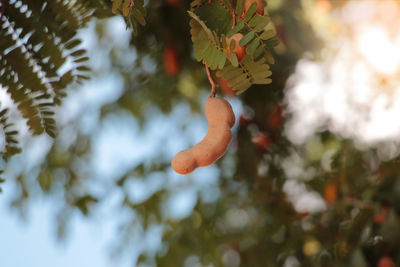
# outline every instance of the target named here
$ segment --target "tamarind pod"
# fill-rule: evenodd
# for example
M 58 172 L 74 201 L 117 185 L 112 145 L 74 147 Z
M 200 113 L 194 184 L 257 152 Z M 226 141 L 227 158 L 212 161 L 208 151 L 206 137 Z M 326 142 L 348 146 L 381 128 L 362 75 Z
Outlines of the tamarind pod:
M 217 156 L 216 160 L 222 156 L 226 151 L 232 139 L 232 133 L 230 128 L 228 124 L 225 124 L 221 125 L 216 126 L 218 127 L 212 126 L 210 126 L 207 134 L 208 134 L 209 137 L 207 139 L 213 147 L 215 152 L 216 152 Z
M 205 105 L 205 115 L 209 123 L 209 124 L 221 122 L 222 123 L 228 123 L 229 127 L 232 128 L 235 122 L 235 117 L 231 106 L 228 101 L 222 98 L 219 98 L 209 97 L 206 102 Z
M 198 167 L 202 167 L 210 165 L 220 158 L 225 153 L 232 138 L 232 134 L 228 124 L 218 124 L 220 125 L 210 127 L 205 137 L 197 144 L 192 148 L 195 159 Z
M 222 98 L 209 97 L 205 104 L 205 114 L 208 121 L 209 128 L 205 137 L 192 148 L 179 152 L 172 160 L 171 165 L 176 172 L 180 174 L 187 174 L 199 167 L 209 166 L 222 156 L 224 155 L 232 138 L 231 128 L 232 128 L 235 122 L 235 117 L 229 102 Z
M 191 149 L 187 149 L 189 150 L 185 150 L 181 151 L 177 154 L 175 156 L 172 160 L 171 163 L 172 168 L 178 173 L 181 174 L 187 174 L 191 172 L 195 169 L 197 168 L 197 164 Z
M 216 146 L 215 145 L 215 150 L 218 155 L 217 159 L 216 160 L 223 156 L 225 153 L 232 139 L 232 133 L 229 127 L 227 126 L 223 131 L 219 133 L 220 135 L 214 140 L 220 145 Z
M 218 157 L 218 155 L 215 150 L 212 143 L 210 143 L 205 137 L 202 141 L 195 145 L 192 149 L 193 153 L 196 163 L 197 167 L 203 167 L 211 165 Z

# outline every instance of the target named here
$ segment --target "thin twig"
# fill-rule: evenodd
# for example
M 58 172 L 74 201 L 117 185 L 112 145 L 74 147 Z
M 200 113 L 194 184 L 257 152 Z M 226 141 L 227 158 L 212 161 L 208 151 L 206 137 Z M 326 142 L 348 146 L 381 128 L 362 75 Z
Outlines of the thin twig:
M 211 92 L 210 97 L 215 97 L 216 93 L 216 87 L 218 87 L 217 83 L 216 85 L 212 77 L 208 66 L 207 65 L 206 63 L 205 66 L 208 78 L 211 85 Z
M 233 0 L 231 0 L 232 11 L 231 16 L 232 14 L 232 27 L 233 29 L 236 25 L 236 19 L 235 12 L 233 8 Z
M 236 18 L 234 10 L 232 10 L 232 19 L 233 19 L 232 23 L 232 27 L 233 29 L 236 25 Z

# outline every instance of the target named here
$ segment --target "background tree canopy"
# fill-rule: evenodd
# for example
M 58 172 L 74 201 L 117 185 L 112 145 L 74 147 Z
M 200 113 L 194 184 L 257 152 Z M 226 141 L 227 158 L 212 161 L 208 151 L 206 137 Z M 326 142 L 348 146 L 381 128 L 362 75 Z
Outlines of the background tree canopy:
M 119 257 L 128 253 L 134 266 L 400 266 L 399 240 L 400 186 L 398 162 L 400 151 L 397 138 L 400 131 L 396 121 L 400 71 L 400 57 L 396 48 L 400 43 L 400 33 L 393 27 L 398 21 L 400 10 L 397 1 L 350 1 L 304 0 L 233 1 L 221 0 L 184 2 L 179 0 L 25 1 L 1 1 L 0 36 L 0 123 L 2 127 L 3 191 L 14 192 L 5 201 L 24 218 L 29 218 L 31 204 L 42 197 L 55 204 L 54 220 L 59 239 L 67 237 L 71 217 L 78 213 L 100 221 L 111 216 L 117 226 L 110 256 Z M 176 175 L 169 166 L 173 155 L 197 142 L 204 136 L 207 127 L 202 106 L 211 89 L 204 66 L 211 70 L 218 92 L 231 102 L 236 116 L 233 140 L 225 156 L 209 167 L 199 169 L 187 176 Z M 235 34 L 241 34 L 239 45 L 247 47 L 243 58 L 234 52 L 234 42 L 226 41 Z M 264 10 L 257 9 L 257 3 L 262 3 Z

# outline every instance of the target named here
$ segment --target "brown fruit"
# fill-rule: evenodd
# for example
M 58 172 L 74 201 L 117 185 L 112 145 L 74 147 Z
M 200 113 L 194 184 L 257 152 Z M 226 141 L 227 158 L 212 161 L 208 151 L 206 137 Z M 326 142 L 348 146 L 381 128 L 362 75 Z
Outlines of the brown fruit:
M 202 167 L 210 165 L 225 154 L 227 148 L 232 138 L 231 128 L 232 128 L 235 122 L 235 117 L 230 104 L 225 99 L 221 98 L 209 97 L 205 104 L 205 114 L 208 121 L 209 128 L 205 137 L 192 148 L 180 152 L 172 159 L 171 164 L 172 168 L 179 174 L 188 174 L 198 167 Z
M 230 44 L 232 40 L 235 42 L 235 46 L 232 52 L 236 54 L 239 63 L 240 62 L 244 59 L 244 58 L 246 55 L 246 48 L 245 46 L 241 46 L 240 47 L 239 42 L 243 37 L 243 35 L 239 33 L 236 33 L 230 37 L 226 37 L 227 47 L 227 56 L 229 61 L 230 61 L 230 57 L 229 53 L 231 52 L 230 48 Z

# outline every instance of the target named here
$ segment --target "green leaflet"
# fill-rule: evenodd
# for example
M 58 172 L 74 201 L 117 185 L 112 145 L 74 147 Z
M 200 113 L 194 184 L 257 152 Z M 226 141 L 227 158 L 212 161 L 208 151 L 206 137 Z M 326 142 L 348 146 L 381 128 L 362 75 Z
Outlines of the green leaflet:
M 226 55 L 224 51 L 216 47 L 212 44 L 210 40 L 206 39 L 201 40 L 197 41 L 194 44 L 194 52 L 196 60 L 205 63 L 212 69 L 221 68 L 225 65 L 226 59 Z
M 246 48 L 246 53 L 250 55 L 253 55 L 254 58 L 254 53 L 257 48 L 259 47 L 260 43 L 258 39 L 253 39 L 250 43 Z
M 77 50 L 71 53 L 70 56 L 75 57 L 79 57 L 86 54 L 86 50 L 82 49 L 78 50 Z
M 134 7 L 132 9 L 132 13 L 139 23 L 140 24 L 143 26 L 147 25 L 146 24 L 146 22 L 143 16 L 140 12 L 138 8 Z
M 145 8 L 144 7 L 144 0 L 136 0 L 132 3 L 134 3 L 133 6 L 138 9 L 139 12 L 144 16 L 148 15 L 147 14 L 147 12 Z
M 244 25 L 243 21 L 240 20 L 236 25 L 236 26 L 227 32 L 227 37 L 230 37 L 236 33 L 237 33 L 244 28 L 245 24 Z
M 226 55 L 224 51 L 220 51 L 218 62 L 218 64 L 217 68 L 220 69 L 224 67 L 226 60 Z
M 231 78 L 242 74 L 242 70 L 241 72 L 240 68 L 236 68 L 231 65 L 227 65 L 221 70 L 217 71 L 216 75 L 217 77 L 221 77 L 225 79 L 226 80 L 230 80 Z
M 249 20 L 255 13 L 257 8 L 257 2 L 255 2 L 257 1 L 253 2 L 247 11 L 244 17 L 245 20 Z
M 264 54 L 264 49 L 262 45 L 261 45 L 257 47 L 253 54 L 253 58 L 256 59 L 257 59 Z M 273 63 L 268 62 L 271 64 Z
M 255 32 L 259 32 L 264 29 L 264 27 L 268 25 L 270 21 L 269 17 L 265 16 L 262 16 L 256 15 L 249 21 L 248 25 L 253 28 L 253 29 Z
M 235 40 L 231 40 L 229 43 L 229 48 L 231 51 L 235 49 L 236 45 L 236 41 Z
M 271 80 L 267 78 L 272 74 L 270 70 L 270 68 L 268 64 L 264 63 L 264 60 L 254 61 L 249 60 L 247 56 L 243 62 L 242 62 L 243 67 L 247 70 L 250 76 L 252 83 L 257 84 L 267 84 L 271 82 Z
M 81 44 L 81 40 L 79 39 L 74 39 L 72 40 L 67 43 L 66 42 L 65 48 L 68 49 L 72 49 L 77 46 Z
M 239 16 L 243 13 L 244 7 L 244 0 L 238 0 L 236 3 L 236 7 L 235 12 L 237 16 Z
M 130 16 L 131 11 L 130 2 L 132 1 L 128 0 L 124 0 L 123 4 L 122 5 L 122 15 L 126 17 Z
M 113 0 L 112 11 L 113 13 L 117 14 L 119 9 L 120 9 L 120 7 L 122 4 L 123 0 Z
M 240 83 L 235 86 L 236 94 L 239 95 L 246 91 L 247 89 L 251 87 L 251 85 L 252 85 L 250 81 L 246 79 L 247 80 L 244 80 Z
M 200 25 L 202 29 L 206 34 L 211 41 L 216 44 L 217 42 L 213 34 L 209 28 L 206 25 L 196 14 L 191 11 L 187 11 L 188 13 L 192 18 L 194 20 Z M 192 39 L 194 38 L 192 35 Z
M 146 9 L 144 7 L 144 0 L 112 0 L 113 4 L 112 5 L 112 12 L 115 14 L 124 16 L 126 23 L 133 31 L 134 35 L 137 35 L 138 31 L 137 24 L 138 23 L 143 26 L 147 25 L 146 24 L 145 16 L 147 15 Z
M 237 67 L 239 63 L 238 64 L 238 60 L 236 54 L 232 52 L 230 52 L 229 55 L 231 64 L 235 67 Z
M 217 76 L 222 78 L 228 81 L 228 85 L 232 87 L 236 92 L 238 94 L 240 94 L 247 90 L 252 84 L 268 84 L 273 81 L 269 78 L 272 74 L 270 70 L 269 65 L 264 62 L 264 60 L 254 61 L 250 57 L 246 56 L 244 60 L 236 68 L 232 65 L 227 65 L 222 69 L 217 72 Z
M 208 3 L 198 7 L 195 11 L 195 13 L 207 26 L 211 31 L 217 31 L 221 33 L 227 32 L 231 29 L 232 23 L 232 17 L 230 12 L 230 5 L 229 1 L 225 3 L 226 0 L 214 0 Z M 229 5 L 228 8 L 227 4 Z
M 248 43 L 255 37 L 255 33 L 253 32 L 249 32 L 239 41 L 239 45 L 242 46 L 248 45 L 246 44 Z
M 273 39 L 266 40 L 268 41 L 266 42 L 268 46 L 273 47 L 274 47 L 279 44 L 279 40 L 275 38 L 271 38 Z
M 18 153 L 22 150 L 16 145 L 18 145 L 18 141 L 16 137 L 18 135 L 18 131 L 16 130 L 10 130 L 7 128 L 13 127 L 13 124 L 8 122 L 8 108 L 4 109 L 0 112 L 0 124 L 4 133 L 4 138 L 5 150 L 1 152 L 1 154 L 2 158 L 6 160 L 13 155 Z
M 274 37 L 275 34 L 273 30 L 266 30 L 268 31 L 264 31 L 260 36 L 261 39 L 263 40 L 267 40 L 273 37 Z
M 204 56 L 207 51 L 209 47 L 209 42 L 208 44 L 207 40 L 200 40 L 194 43 L 194 54 L 197 61 L 201 61 L 204 57 Z

